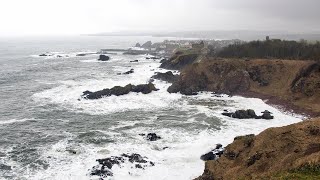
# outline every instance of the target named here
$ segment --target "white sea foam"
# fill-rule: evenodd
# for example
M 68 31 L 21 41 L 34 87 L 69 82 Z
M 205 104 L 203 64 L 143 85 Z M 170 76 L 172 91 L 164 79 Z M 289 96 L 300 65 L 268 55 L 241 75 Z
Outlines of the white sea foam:
M 203 113 L 210 117 L 216 117 L 220 118 L 223 124 L 220 130 L 208 129 L 202 129 L 190 131 L 178 127 L 174 128 L 148 127 L 135 127 L 121 132 L 114 131 L 122 126 L 133 126 L 136 122 L 130 121 L 122 122 L 117 126 L 103 132 L 114 138 L 115 142 L 105 147 L 89 146 L 81 146 L 75 147 L 80 153 L 76 155 L 71 155 L 64 151 L 69 147 L 66 140 L 55 145 L 44 155 L 55 157 L 55 159 L 50 161 L 51 167 L 47 170 L 37 175 L 35 179 L 89 179 L 88 170 L 96 164 L 95 159 L 108 157 L 112 155 L 119 155 L 122 153 L 138 153 L 156 163 L 154 167 L 149 167 L 142 171 L 138 169 L 131 168 L 131 164 L 123 164 L 121 168 L 116 165 L 112 168 L 114 175 L 111 179 L 155 179 L 159 180 L 176 179 L 192 179 L 202 174 L 204 167 L 204 162 L 199 158 L 202 154 L 207 152 L 218 143 L 225 145 L 232 142 L 235 136 L 255 133 L 256 134 L 269 127 L 274 127 L 286 125 L 301 121 L 299 117 L 295 117 L 287 115 L 276 109 L 266 104 L 261 99 L 237 97 L 238 96 L 230 97 L 225 96 L 221 98 L 211 97 L 211 93 L 204 93 L 197 96 L 189 98 L 208 100 L 225 100 L 231 103 L 226 106 L 217 107 L 217 109 L 212 109 L 209 103 L 202 105 L 175 104 L 177 108 L 187 111 L 196 110 L 196 113 Z M 224 108 L 231 110 L 252 108 L 257 112 L 267 109 L 273 113 L 275 118 L 271 120 L 253 119 L 234 119 L 220 115 Z M 137 134 L 145 132 L 155 132 L 163 138 L 154 142 L 149 142 Z M 156 117 L 151 117 L 138 123 L 154 124 L 161 123 Z M 193 118 L 180 123 L 203 123 Z M 163 150 L 161 149 L 167 146 L 170 148 Z M 184 99 L 188 103 L 189 97 Z M 125 133 L 126 136 L 120 135 Z
M 23 119 L 13 119 L 0 121 L 0 125 L 11 124 L 16 123 L 20 123 L 28 121 L 36 121 L 40 119 L 34 119 L 30 118 L 32 119 L 25 118 Z
M 144 56 L 140 56 L 140 63 L 133 63 L 127 64 L 133 67 L 119 66 L 113 66 L 115 72 L 124 72 L 134 68 L 134 73 L 127 75 L 113 75 L 109 78 L 102 77 L 95 80 L 90 79 L 79 81 L 67 80 L 69 81 L 60 81 L 60 86 L 34 94 L 34 99 L 40 103 L 49 103 L 58 104 L 65 108 L 78 112 L 93 114 L 106 114 L 115 112 L 140 109 L 143 110 L 148 110 L 167 107 L 173 102 L 181 98 L 181 94 L 174 94 L 170 95 L 166 90 L 170 84 L 162 81 L 155 80 L 155 87 L 161 90 L 155 91 L 149 94 L 134 93 L 132 92 L 126 95 L 120 96 L 112 96 L 96 100 L 79 100 L 82 93 L 87 90 L 94 91 L 100 90 L 106 88 L 111 88 L 114 86 L 124 86 L 130 83 L 135 85 L 148 83 L 150 77 L 156 72 L 162 72 L 166 70 L 157 68 L 160 64 L 157 62 L 152 62 L 145 60 Z M 128 62 L 128 59 L 123 60 Z

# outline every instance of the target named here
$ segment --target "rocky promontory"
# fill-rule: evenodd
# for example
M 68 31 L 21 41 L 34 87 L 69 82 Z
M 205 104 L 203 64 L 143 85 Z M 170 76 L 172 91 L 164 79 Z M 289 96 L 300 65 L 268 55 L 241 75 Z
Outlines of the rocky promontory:
M 283 127 L 274 128 L 270 128 L 257 135 L 250 135 L 235 137 L 233 143 L 232 143 L 225 147 L 223 154 L 219 159 L 206 161 L 203 175 L 195 179 L 198 180 L 207 180 L 226 179 L 230 180 L 237 179 L 320 179 L 320 118 L 316 119 L 308 120 L 295 124 Z

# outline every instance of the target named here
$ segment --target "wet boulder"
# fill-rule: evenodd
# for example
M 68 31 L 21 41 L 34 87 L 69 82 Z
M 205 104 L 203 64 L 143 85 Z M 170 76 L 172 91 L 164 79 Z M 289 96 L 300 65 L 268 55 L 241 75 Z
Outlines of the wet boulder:
M 147 94 L 153 92 L 151 91 L 155 91 L 159 90 L 155 88 L 154 84 L 150 83 L 148 84 L 133 85 L 129 84 L 123 87 L 119 86 L 114 86 L 113 88 L 109 89 L 108 88 L 98 91 L 94 92 L 88 91 L 84 91 L 81 97 L 85 99 L 99 99 L 105 97 L 107 97 L 113 95 L 118 96 L 127 94 L 131 92 L 135 92 L 139 93 L 140 92 L 144 94 Z
M 163 81 L 167 81 L 167 82 L 171 83 L 177 80 L 179 76 L 178 75 L 174 75 L 171 71 L 169 71 L 164 73 L 158 72 L 153 76 L 151 77 L 154 79 L 158 79 Z
M 109 56 L 103 55 L 99 55 L 99 59 L 97 60 L 102 61 L 107 61 L 111 58 Z
M 122 73 L 125 74 L 130 74 L 134 73 L 134 69 L 130 69 L 129 71 Z
M 255 111 L 251 109 L 246 109 L 248 110 L 238 110 L 234 112 L 227 112 L 225 110 L 222 114 L 222 115 L 234 118 L 241 119 L 271 119 L 275 118 L 271 115 L 271 112 L 267 111 L 267 110 L 263 112 L 262 111 L 263 115 L 261 116 L 256 115 Z
M 149 83 L 147 84 L 143 84 L 135 86 L 132 86 L 131 91 L 134 92 L 140 92 L 144 94 L 147 94 L 153 92 L 151 91 L 156 91 L 159 89 L 156 89 L 153 83 Z
M 222 145 L 221 144 L 217 144 L 216 147 L 209 152 L 201 156 L 200 159 L 204 161 L 215 160 L 216 160 L 220 157 L 221 157 L 224 151 L 224 149 Z
M 116 165 L 120 168 L 122 168 L 121 164 L 126 163 L 132 164 L 131 165 L 131 169 L 136 168 L 140 169 L 144 169 L 155 165 L 155 163 L 151 161 L 148 161 L 146 157 L 144 157 L 137 153 L 127 154 L 123 153 L 125 154 L 123 154 L 119 156 L 112 156 L 107 158 L 101 159 L 97 159 L 98 165 L 92 167 L 90 175 L 93 176 L 99 176 L 100 178 L 104 178 L 113 176 L 112 168 Z
M 146 140 L 152 141 L 156 141 L 162 138 L 155 133 L 148 133 L 146 137 L 148 139 Z

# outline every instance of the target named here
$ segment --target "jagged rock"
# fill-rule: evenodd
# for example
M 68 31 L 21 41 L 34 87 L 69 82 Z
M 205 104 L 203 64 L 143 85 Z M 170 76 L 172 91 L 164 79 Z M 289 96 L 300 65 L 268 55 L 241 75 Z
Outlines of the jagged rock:
M 146 136 L 147 140 L 151 141 L 155 141 L 160 139 L 162 138 L 155 133 L 148 133 L 147 138 Z
M 165 58 L 161 60 L 160 63 L 163 63 L 169 60 L 167 59 L 165 59 Z
M 100 98 L 109 96 L 114 95 L 118 96 L 127 94 L 131 92 L 140 92 L 144 94 L 147 94 L 153 92 L 151 91 L 155 91 L 159 90 L 155 88 L 154 84 L 150 83 L 148 84 L 141 84 L 136 86 L 134 85 L 129 84 L 124 87 L 118 86 L 116 86 L 110 89 L 105 89 L 98 91 L 94 92 L 88 91 L 84 91 L 82 97 L 85 99 L 98 99 Z
M 134 73 L 134 69 L 130 69 L 130 70 L 122 74 L 129 74 Z
M 152 45 L 152 42 L 150 41 L 148 41 L 144 43 L 141 47 L 145 49 L 150 49 Z
M 109 56 L 103 55 L 99 55 L 99 59 L 97 60 L 102 61 L 107 61 L 111 58 Z
M 179 70 L 186 66 L 195 62 L 199 55 L 197 54 L 184 54 L 178 55 L 176 54 L 168 60 L 163 62 L 160 66 L 160 68 L 168 69 L 172 69 Z
M 254 110 L 250 109 L 246 110 L 238 110 L 233 113 L 231 112 L 223 112 L 222 115 L 234 118 L 243 119 L 252 119 L 250 118 L 259 119 L 272 119 L 275 117 L 271 116 L 271 112 L 267 111 L 267 110 L 263 112 L 262 111 L 263 115 L 261 116 L 257 116 Z
M 98 165 L 93 167 L 90 174 L 92 176 L 98 176 L 102 178 L 113 176 L 113 174 L 112 169 L 114 165 L 118 165 L 121 168 L 120 164 L 127 162 L 133 163 L 131 168 L 136 168 L 143 169 L 146 167 L 154 166 L 155 165 L 154 162 L 153 162 L 146 160 L 146 157 L 143 157 L 139 154 L 133 153 L 131 154 L 123 154 L 120 156 L 112 156 L 108 158 L 101 159 L 97 159 Z
M 178 75 L 174 75 L 171 71 L 167 71 L 169 72 L 163 73 L 158 72 L 153 76 L 152 77 L 152 78 L 157 79 L 164 81 L 166 81 L 170 83 L 174 82 L 175 81 L 176 81 L 179 76 Z
M 141 47 L 140 43 L 136 43 L 135 47 Z
M 209 152 L 201 156 L 200 159 L 204 161 L 213 160 L 215 160 L 219 158 L 223 154 L 224 150 L 224 149 L 221 144 L 217 144 L 215 148 Z

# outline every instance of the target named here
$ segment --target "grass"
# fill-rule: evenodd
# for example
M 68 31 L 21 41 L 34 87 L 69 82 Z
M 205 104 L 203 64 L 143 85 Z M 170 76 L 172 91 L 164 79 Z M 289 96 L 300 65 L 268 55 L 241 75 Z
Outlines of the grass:
M 320 178 L 320 164 L 315 164 L 317 165 L 311 164 L 308 164 L 301 166 L 298 168 L 290 170 L 289 171 L 284 173 L 280 173 L 272 177 L 272 179 L 287 180 L 319 180 Z

